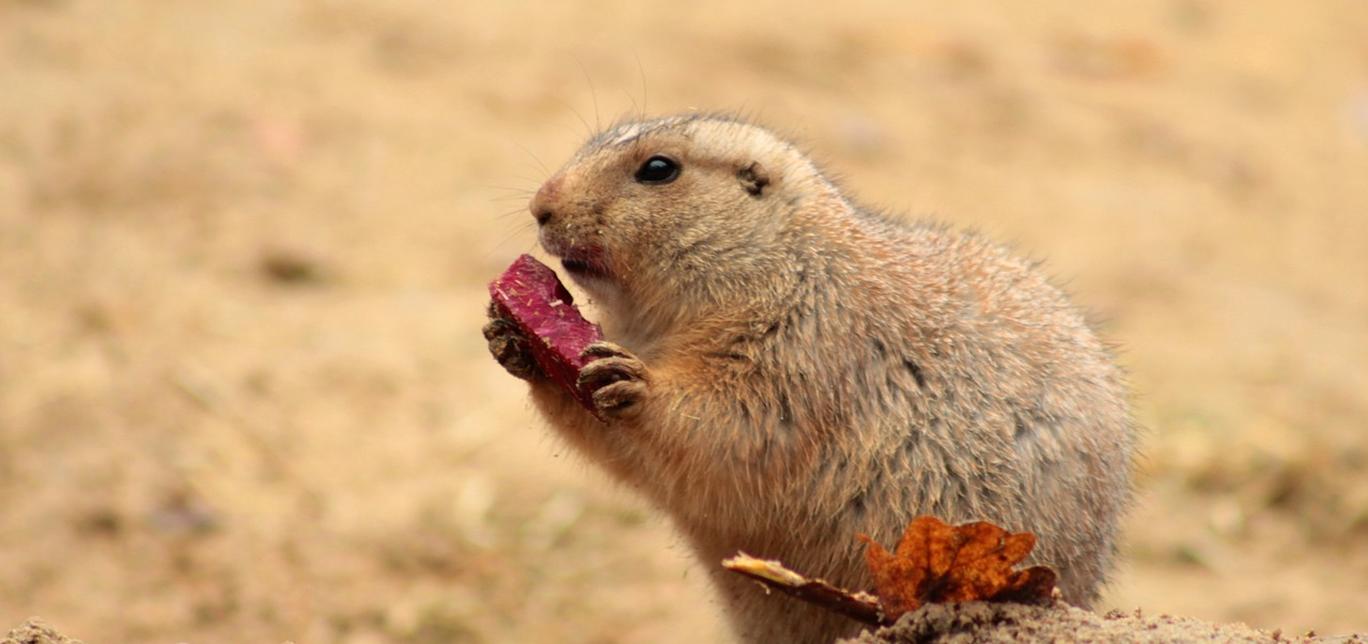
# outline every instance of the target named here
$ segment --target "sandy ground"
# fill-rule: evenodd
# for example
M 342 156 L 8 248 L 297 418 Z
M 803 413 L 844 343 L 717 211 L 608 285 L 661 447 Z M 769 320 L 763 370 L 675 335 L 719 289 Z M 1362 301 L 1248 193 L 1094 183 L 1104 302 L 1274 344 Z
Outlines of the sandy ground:
M 895 624 L 842 642 L 847 644 L 976 644 L 1034 642 L 1068 642 L 1105 644 L 1119 642 L 1157 644 L 1180 642 L 1213 642 L 1250 644 L 1288 641 L 1280 631 L 1259 631 L 1242 624 L 1215 624 L 1191 618 L 1166 615 L 1144 615 L 1142 610 L 1129 613 L 1117 610 L 1103 615 L 1059 603 L 1050 607 L 972 602 L 963 604 L 931 604 L 904 616 Z M 1360 644 L 1363 639 L 1351 636 L 1347 640 Z M 1315 641 L 1313 637 L 1299 638 L 1301 641 Z
M 1368 629 L 1368 93 L 1368 5 L 1356 0 L 1311 3 L 1171 1 L 1088 5 L 1052 0 L 1001 7 L 966 3 L 690 3 L 685 5 L 298 1 L 277 3 L 0 0 L 0 626 L 37 614 L 86 641 L 704 641 L 725 633 L 697 568 L 656 514 L 566 453 L 534 418 L 520 386 L 489 360 L 479 334 L 487 281 L 534 242 L 525 198 L 595 125 L 627 113 L 737 109 L 797 137 L 864 202 L 981 229 L 1045 259 L 1122 347 L 1149 445 L 1139 472 L 1143 495 L 1107 605 L 1323 634 Z
M 74 640 L 59 632 L 50 625 L 37 618 L 33 618 L 12 629 L 0 640 L 0 644 L 82 644 L 81 640 Z

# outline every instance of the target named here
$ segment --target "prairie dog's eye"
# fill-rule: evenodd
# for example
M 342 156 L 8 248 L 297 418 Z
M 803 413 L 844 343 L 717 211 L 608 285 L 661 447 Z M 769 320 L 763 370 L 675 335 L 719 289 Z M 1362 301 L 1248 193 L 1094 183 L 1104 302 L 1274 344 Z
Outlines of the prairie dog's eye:
M 670 183 L 676 179 L 680 172 L 680 165 L 671 158 L 661 155 L 654 155 L 646 160 L 637 170 L 634 176 L 637 182 L 649 185 L 658 185 Z

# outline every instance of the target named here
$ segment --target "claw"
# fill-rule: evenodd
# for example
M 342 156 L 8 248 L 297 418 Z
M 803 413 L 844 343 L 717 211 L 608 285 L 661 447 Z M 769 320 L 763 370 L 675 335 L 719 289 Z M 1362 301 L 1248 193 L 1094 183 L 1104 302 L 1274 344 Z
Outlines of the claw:
M 591 390 L 595 390 L 613 383 L 626 380 L 638 380 L 643 378 L 643 364 L 635 358 L 615 357 L 605 357 L 591 362 L 581 370 L 578 379 L 579 386 Z
M 620 418 L 636 408 L 647 392 L 647 370 L 644 363 L 624 347 L 611 342 L 599 341 L 588 346 L 581 354 L 589 362 L 580 371 L 577 383 L 581 389 L 590 392 L 595 406 L 601 417 Z
M 582 351 L 581 356 L 585 358 L 600 358 L 615 357 L 634 358 L 630 351 L 615 343 L 604 341 L 597 341 L 589 345 Z
M 624 380 L 605 385 L 594 392 L 593 397 L 595 405 L 603 415 L 613 418 L 622 418 L 642 400 L 646 392 L 646 384 L 640 381 Z
M 526 380 L 534 380 L 542 375 L 530 352 L 526 341 L 511 322 L 495 317 L 483 327 L 482 332 L 487 341 L 490 353 L 511 375 Z
M 482 332 L 486 340 L 493 340 L 498 336 L 510 334 L 513 331 L 512 324 L 502 319 L 493 319 L 483 326 Z

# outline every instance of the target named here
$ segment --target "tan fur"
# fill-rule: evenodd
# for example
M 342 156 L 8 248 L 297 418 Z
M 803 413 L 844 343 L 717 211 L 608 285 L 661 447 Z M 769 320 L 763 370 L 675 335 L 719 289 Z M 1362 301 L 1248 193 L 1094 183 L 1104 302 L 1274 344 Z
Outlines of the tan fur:
M 1057 567 L 1066 600 L 1085 606 L 1094 600 L 1112 564 L 1119 521 L 1131 498 L 1128 474 L 1135 440 L 1120 374 L 1078 310 L 1030 263 L 979 237 L 885 218 L 852 204 L 801 152 L 762 128 L 726 117 L 684 116 L 621 125 L 590 141 L 539 193 L 531 208 L 545 217 L 541 243 L 554 255 L 597 247 L 610 278 L 582 281 L 601 309 L 608 339 L 596 368 L 611 421 L 601 423 L 543 377 L 530 376 L 533 399 L 552 427 L 589 457 L 670 514 L 714 579 L 738 636 L 753 642 L 826 642 L 857 629 L 855 623 L 772 594 L 719 569 L 718 561 L 739 551 L 782 561 L 796 570 L 860 589 L 869 585 L 857 532 L 892 545 L 909 519 L 927 513 L 954 522 L 983 519 L 1040 536 L 1033 560 Z M 640 164 L 654 154 L 668 154 L 683 166 L 678 179 L 665 185 L 643 185 L 632 178 Z M 753 195 L 757 175 L 768 181 Z

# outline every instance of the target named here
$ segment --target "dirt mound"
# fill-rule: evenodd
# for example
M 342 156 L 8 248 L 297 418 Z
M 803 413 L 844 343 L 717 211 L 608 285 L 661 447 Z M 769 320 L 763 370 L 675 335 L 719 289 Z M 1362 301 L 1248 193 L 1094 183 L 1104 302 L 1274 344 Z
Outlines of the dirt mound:
M 58 632 L 50 625 L 38 618 L 31 618 L 23 624 L 13 629 L 1 640 L 0 644 L 82 644 L 81 640 L 74 640 Z
M 1115 611 L 1100 615 L 1059 602 L 1049 607 L 1007 603 L 970 602 L 959 604 L 931 604 L 905 615 L 895 625 L 845 641 L 850 644 L 879 644 L 997 642 L 1183 642 L 1196 641 L 1251 642 L 1309 641 L 1368 642 L 1364 634 L 1322 639 L 1310 634 L 1288 639 L 1279 631 L 1270 632 L 1254 629 L 1242 623 L 1218 624 L 1197 619 L 1167 615 L 1145 616 L 1138 610 L 1133 613 Z

